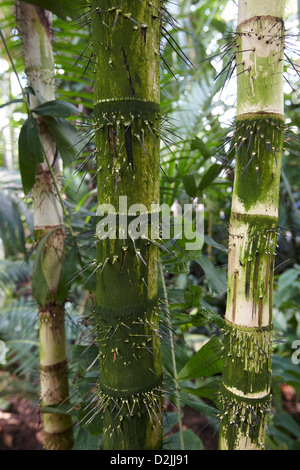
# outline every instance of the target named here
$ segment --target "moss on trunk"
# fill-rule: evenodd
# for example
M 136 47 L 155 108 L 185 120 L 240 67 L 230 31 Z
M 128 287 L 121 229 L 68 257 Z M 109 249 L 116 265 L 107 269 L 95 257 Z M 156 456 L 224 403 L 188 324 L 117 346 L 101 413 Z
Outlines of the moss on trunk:
M 100 381 L 98 387 L 98 408 L 104 415 L 104 449 L 160 449 L 162 441 L 161 391 L 162 375 L 158 330 L 159 326 L 157 280 L 157 248 L 145 238 L 133 235 L 139 227 L 129 224 L 134 222 L 134 217 L 144 211 L 147 218 L 151 213 L 151 204 L 159 204 L 159 163 L 160 81 L 159 72 L 160 10 L 161 2 L 157 0 L 152 3 L 124 1 L 121 5 L 116 1 L 105 1 L 93 0 L 91 4 L 93 47 L 95 66 L 95 124 L 98 159 L 98 204 L 112 204 L 120 221 L 131 206 L 132 212 L 123 226 L 124 234 L 114 239 L 104 237 L 98 242 L 97 259 L 97 296 L 96 315 L 100 362 Z M 127 207 L 120 207 L 120 196 L 126 196 Z
M 284 26 L 283 22 L 284 2 L 280 1 L 274 5 L 270 2 L 263 2 L 239 0 L 239 22 L 236 34 L 236 45 L 239 59 L 238 70 L 237 111 L 234 136 L 236 157 L 235 174 L 229 232 L 228 289 L 225 320 L 224 369 L 221 393 L 220 432 L 219 446 L 221 450 L 260 450 L 264 448 L 268 412 L 271 404 L 271 367 L 273 320 L 273 276 L 277 242 L 278 220 L 278 206 L 284 123 L 283 108 L 283 70 Z

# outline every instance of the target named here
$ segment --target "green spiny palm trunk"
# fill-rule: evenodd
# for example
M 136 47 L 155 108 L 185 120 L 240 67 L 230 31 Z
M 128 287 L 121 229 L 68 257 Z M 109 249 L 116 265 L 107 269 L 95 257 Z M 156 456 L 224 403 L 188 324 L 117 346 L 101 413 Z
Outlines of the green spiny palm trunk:
M 272 298 L 274 263 L 277 239 L 279 189 L 284 125 L 283 104 L 283 94 L 284 0 L 273 1 L 240 0 L 238 23 L 236 35 L 238 84 L 237 99 L 237 113 L 235 127 L 235 147 L 237 152 L 229 235 L 228 286 L 226 315 L 224 369 L 221 398 L 222 406 L 219 447 L 223 450 L 263 449 L 270 403 L 272 338 Z
M 35 184 L 32 190 L 35 241 L 39 242 L 44 239 L 44 251 L 42 259 L 42 266 L 49 292 L 45 303 L 39 305 L 40 365 L 41 397 L 43 406 L 58 406 L 67 400 L 68 394 L 68 375 L 65 340 L 64 307 L 56 301 L 56 294 L 64 256 L 64 231 L 61 227 L 63 223 L 63 217 L 62 210 L 48 165 L 46 161 L 39 165 Z M 52 44 L 51 13 L 30 4 L 19 2 L 17 6 L 20 33 L 22 38 L 27 79 L 29 85 L 47 101 L 55 100 L 55 77 Z M 49 449 L 70 449 L 73 444 L 72 422 L 70 416 L 64 414 L 46 413 L 43 415 L 44 437 L 44 448 Z M 60 172 L 56 146 L 50 134 L 41 117 L 37 116 L 40 139 L 58 185 L 60 184 Z M 35 95 L 30 95 L 30 105 L 33 109 L 38 103 Z
M 155 0 L 151 3 L 134 0 L 91 0 L 93 50 L 95 65 L 94 98 L 96 141 L 98 156 L 98 204 L 111 204 L 116 211 L 117 229 L 116 238 L 105 237 L 98 243 L 97 260 L 97 289 L 96 316 L 100 357 L 100 381 L 98 391 L 98 409 L 104 412 L 105 449 L 157 449 L 161 447 L 162 435 L 161 410 L 161 392 L 162 376 L 158 328 L 157 247 L 145 238 L 139 238 L 133 234 L 133 225 L 129 226 L 123 219 L 132 204 L 141 204 L 147 218 L 151 211 L 151 204 L 159 204 L 159 136 L 157 131 L 160 121 L 160 83 L 159 66 L 160 16 L 161 0 Z M 127 223 L 136 223 L 129 213 Z M 131 215 L 142 209 L 134 206 Z M 127 197 L 121 201 L 120 196 Z

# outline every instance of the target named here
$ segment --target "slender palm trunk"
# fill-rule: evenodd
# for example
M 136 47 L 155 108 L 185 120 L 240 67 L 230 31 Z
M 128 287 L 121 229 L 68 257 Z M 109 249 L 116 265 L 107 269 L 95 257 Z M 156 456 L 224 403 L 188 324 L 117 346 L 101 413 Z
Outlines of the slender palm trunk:
M 49 292 L 46 301 L 39 308 L 40 363 L 41 397 L 43 406 L 53 405 L 58 406 L 68 398 L 68 375 L 65 340 L 64 307 L 56 301 L 56 293 L 64 257 L 64 231 L 61 227 L 63 223 L 63 215 L 62 210 L 51 174 L 46 162 L 39 165 L 35 184 L 32 190 L 35 241 L 45 239 L 42 266 Z M 23 2 L 18 2 L 17 9 L 17 14 L 19 22 L 19 30 L 22 38 L 27 79 L 29 85 L 47 101 L 55 100 L 55 82 L 54 63 L 52 45 L 52 20 L 51 13 L 40 8 Z M 44 435 L 44 448 L 49 449 L 68 449 L 72 447 L 72 422 L 70 416 L 64 414 L 46 413 L 43 415 Z M 40 139 L 58 185 L 60 184 L 59 160 L 55 143 L 41 117 L 37 116 Z M 33 93 L 30 97 L 31 109 L 39 103 Z
M 117 230 L 116 238 L 105 237 L 98 243 L 97 262 L 97 295 L 96 316 L 100 357 L 100 381 L 97 393 L 98 407 L 104 414 L 105 449 L 160 449 L 162 438 L 161 407 L 161 390 L 162 376 L 158 328 L 157 247 L 146 239 L 134 235 L 135 211 L 144 211 L 147 219 L 151 212 L 151 204 L 159 204 L 159 136 L 157 130 L 160 120 L 160 88 L 159 65 L 160 17 L 161 0 L 155 0 L 151 3 L 135 1 L 92 0 L 91 5 L 93 51 L 95 64 L 95 79 L 94 84 L 96 141 L 98 156 L 98 204 L 110 204 L 116 211 Z M 124 221 L 127 211 L 133 204 L 142 204 L 132 208 L 131 217 Z
M 235 127 L 235 142 L 237 153 L 230 223 L 228 273 L 228 289 L 226 315 L 224 369 L 221 398 L 222 406 L 219 447 L 223 450 L 263 449 L 270 405 L 272 338 L 272 300 L 274 261 L 277 239 L 279 189 L 284 125 L 283 96 L 284 0 L 272 1 L 240 0 L 236 39 L 238 71 L 237 112 Z

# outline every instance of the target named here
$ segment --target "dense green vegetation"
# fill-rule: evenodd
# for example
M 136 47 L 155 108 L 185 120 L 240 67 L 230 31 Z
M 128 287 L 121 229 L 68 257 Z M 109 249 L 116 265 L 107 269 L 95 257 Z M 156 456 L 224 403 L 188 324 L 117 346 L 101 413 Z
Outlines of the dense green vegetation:
M 234 360 L 241 361 L 241 350 L 248 340 L 247 332 L 231 331 L 225 323 L 228 255 L 232 247 L 229 237 L 234 177 L 237 193 L 244 194 L 243 180 L 234 176 L 235 165 L 240 176 L 254 148 L 250 140 L 236 160 L 240 131 L 235 130 L 237 74 L 244 79 L 236 50 L 237 4 L 223 0 L 180 0 L 177 4 L 157 1 L 156 7 L 142 19 L 142 2 L 136 0 L 136 11 L 125 17 L 117 2 L 81 1 L 76 7 L 68 1 L 36 1 L 32 3 L 52 10 L 55 81 L 55 98 L 45 100 L 27 79 L 25 58 L 14 10 L 16 2 L 2 1 L 0 61 L 1 84 L 0 199 L 0 396 L 3 406 L 11 393 L 19 393 L 33 400 L 40 400 L 40 340 L 39 309 L 49 298 L 45 261 L 46 236 L 37 237 L 33 218 L 34 203 L 31 191 L 40 157 L 39 139 L 34 123 L 37 116 L 48 128 L 56 144 L 60 161 L 61 176 L 55 189 L 62 212 L 65 237 L 62 267 L 54 297 L 65 312 L 65 331 L 68 366 L 68 398 L 57 404 L 40 403 L 44 416 L 72 416 L 75 449 L 123 448 L 140 445 L 151 447 L 151 440 L 161 441 L 164 449 L 204 450 L 200 436 L 182 426 L 184 407 L 188 406 L 205 416 L 216 434 L 232 399 L 220 392 L 223 383 L 233 386 L 231 368 Z M 278 217 L 272 227 L 272 250 L 277 251 L 274 262 L 273 297 L 266 302 L 273 303 L 272 363 L 265 360 L 265 351 L 260 357 L 263 373 L 271 371 L 267 436 L 262 449 L 300 449 L 300 424 L 299 411 L 289 415 L 283 406 L 281 385 L 291 385 L 298 399 L 300 390 L 299 349 L 300 322 L 299 169 L 299 133 L 298 19 L 295 2 L 289 2 L 285 33 L 284 94 L 285 123 L 280 119 L 276 148 L 283 144 Z M 204 245 L 187 251 L 187 237 L 171 241 L 163 234 L 151 244 L 100 243 L 96 235 L 97 207 L 100 202 L 114 203 L 120 195 L 128 195 L 128 207 L 135 201 L 150 207 L 152 201 L 179 209 L 190 203 L 204 211 Z M 267 164 L 262 173 L 247 173 L 247 207 L 259 198 L 263 204 L 271 194 L 267 186 L 259 195 L 257 178 L 266 178 L 270 169 Z M 129 38 L 121 58 L 114 49 L 104 52 L 101 40 L 106 31 L 111 33 L 115 30 Z M 155 47 L 136 51 L 135 33 L 146 45 L 152 33 Z M 154 87 L 152 65 L 160 63 L 160 92 Z M 118 60 L 129 75 L 129 81 L 113 66 Z M 111 105 L 110 93 L 116 94 L 120 108 Z M 259 122 L 268 141 L 270 131 L 265 122 Z M 114 438 L 122 427 L 124 445 Z M 148 372 L 135 360 L 142 355 Z M 223 355 L 224 347 L 233 357 L 225 362 Z M 260 346 L 271 340 L 263 335 L 258 341 Z M 177 434 L 170 435 L 170 430 L 178 422 Z M 132 443 L 144 430 L 146 438 Z M 141 197 L 136 200 L 135 177 Z M 253 233 L 258 229 L 248 214 Z M 268 145 L 263 142 L 261 152 L 267 154 Z M 141 108 L 130 97 L 144 102 Z M 161 21 L 160 39 L 156 22 Z M 130 341 L 135 348 L 124 348 Z M 162 414 L 161 396 L 166 410 Z M 149 63 L 146 54 L 154 55 Z

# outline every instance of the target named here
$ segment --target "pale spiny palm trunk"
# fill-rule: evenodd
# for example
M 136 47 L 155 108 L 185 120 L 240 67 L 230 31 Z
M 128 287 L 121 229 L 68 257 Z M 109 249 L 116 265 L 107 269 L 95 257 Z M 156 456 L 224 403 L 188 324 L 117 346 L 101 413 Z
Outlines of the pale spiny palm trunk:
M 230 223 L 228 273 L 228 289 L 226 315 L 224 369 L 221 398 L 222 405 L 219 449 L 264 449 L 267 415 L 270 408 L 272 337 L 272 300 L 274 261 L 277 239 L 279 189 L 284 125 L 283 96 L 284 0 L 270 1 L 240 0 L 239 5 L 238 25 L 236 35 L 238 84 L 237 99 L 237 112 L 234 135 L 237 153 Z
M 157 131 L 160 121 L 160 80 L 159 69 L 160 15 L 161 1 L 146 2 L 127 0 L 92 0 L 91 7 L 93 51 L 95 64 L 95 79 L 94 83 L 96 140 L 98 156 L 98 204 L 111 204 L 118 213 L 126 215 L 126 211 L 134 204 L 143 204 L 150 215 L 152 203 L 159 204 L 159 135 Z M 97 295 L 96 316 L 100 357 L 100 379 L 97 398 L 98 404 L 97 409 L 104 412 L 105 449 L 160 449 L 162 438 L 161 407 L 161 390 L 162 376 L 158 328 L 157 247 L 145 239 L 133 239 L 129 236 L 119 237 L 117 224 L 117 239 L 106 239 L 98 243 L 97 264 Z M 119 196 L 127 196 L 127 207 L 119 207 Z
M 40 365 L 41 395 L 42 403 L 45 407 L 51 405 L 58 406 L 68 399 L 68 375 L 65 340 L 64 307 L 56 301 L 56 294 L 64 256 L 64 246 L 63 213 L 48 166 L 46 161 L 39 165 L 35 184 L 32 190 L 32 194 L 34 214 L 34 231 L 36 243 L 45 238 L 42 265 L 49 292 L 45 302 L 39 306 Z M 22 39 L 28 85 L 46 101 L 55 100 L 55 76 L 52 43 L 52 20 L 51 13 L 40 8 L 23 2 L 18 2 L 17 9 L 17 15 L 19 23 L 19 29 Z M 72 422 L 70 416 L 64 414 L 46 413 L 43 415 L 44 437 L 44 448 L 49 449 L 68 449 L 72 447 Z M 59 186 L 60 183 L 59 162 L 55 143 L 41 117 L 36 116 L 39 128 L 40 140 Z M 39 104 L 35 96 L 30 94 L 30 105 L 32 109 Z

